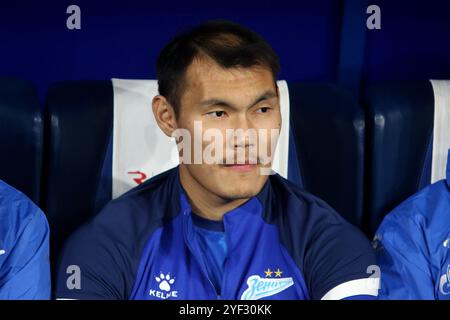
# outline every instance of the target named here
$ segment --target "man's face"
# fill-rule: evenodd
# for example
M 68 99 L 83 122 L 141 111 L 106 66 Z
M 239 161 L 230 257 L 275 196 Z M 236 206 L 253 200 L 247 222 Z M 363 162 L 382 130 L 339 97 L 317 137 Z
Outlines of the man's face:
M 272 131 L 279 132 L 281 121 L 278 93 L 271 71 L 261 67 L 224 69 L 211 60 L 205 58 L 193 60 L 186 73 L 184 90 L 181 98 L 177 121 L 177 127 L 189 130 L 192 139 L 191 144 L 192 163 L 194 162 L 194 138 L 199 139 L 197 130 L 194 134 L 194 123 L 201 124 L 201 136 L 210 129 L 220 132 L 223 137 L 222 141 L 211 138 L 211 140 L 201 139 L 202 151 L 209 145 L 217 146 L 218 141 L 223 158 L 217 150 L 211 154 L 222 159 L 224 164 L 217 163 L 213 164 L 204 161 L 200 164 L 182 164 L 190 176 L 207 191 L 221 198 L 229 200 L 249 198 L 257 194 L 267 180 L 267 174 L 262 174 L 262 168 L 270 168 L 271 163 L 262 164 L 256 155 L 255 150 L 271 156 L 271 145 L 274 145 L 276 138 L 271 138 Z M 260 138 L 266 139 L 268 149 L 262 150 L 261 139 L 253 139 L 247 134 L 251 131 L 256 132 Z M 241 140 L 230 134 L 230 130 L 242 129 Z M 226 157 L 234 152 L 231 166 Z M 248 164 L 252 154 L 257 163 Z M 244 160 L 244 164 L 237 164 L 238 156 Z

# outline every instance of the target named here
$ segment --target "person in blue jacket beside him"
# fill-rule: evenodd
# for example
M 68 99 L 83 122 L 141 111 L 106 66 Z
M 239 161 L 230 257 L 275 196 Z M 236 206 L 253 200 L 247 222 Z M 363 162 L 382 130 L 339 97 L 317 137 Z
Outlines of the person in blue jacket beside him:
M 49 250 L 49 227 L 45 216 L 39 208 L 21 192 L 17 190 L 0 180 L 0 300 L 32 300 L 37 299 L 41 300 L 50 299 L 51 292 Z
M 381 288 L 379 294 L 379 299 L 412 299 L 439 300 L 450 299 L 450 150 L 447 162 L 446 179 L 437 182 L 425 188 L 408 199 L 386 216 L 375 236 L 374 243 L 377 252 L 378 262 L 381 269 Z

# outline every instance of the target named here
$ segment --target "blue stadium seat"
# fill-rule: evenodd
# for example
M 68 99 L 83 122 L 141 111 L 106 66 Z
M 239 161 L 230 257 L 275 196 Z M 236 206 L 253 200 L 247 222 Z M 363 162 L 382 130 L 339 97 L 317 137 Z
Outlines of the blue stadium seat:
M 365 135 L 365 121 L 363 112 L 350 92 L 332 84 L 309 83 L 289 84 L 291 112 L 291 120 L 295 135 L 296 148 L 300 172 L 305 189 L 326 201 L 344 217 L 356 226 L 360 227 L 363 219 L 363 191 Z
M 391 82 L 371 85 L 366 90 L 363 103 L 366 111 L 367 121 L 368 149 L 367 153 L 368 163 L 368 177 L 367 191 L 369 196 L 367 204 L 368 219 L 366 223 L 372 236 L 385 215 L 407 198 L 429 183 L 431 170 L 431 152 L 433 133 L 434 111 L 434 97 L 432 85 L 429 81 L 418 81 L 416 82 Z
M 29 198 L 39 205 L 40 195 L 41 173 L 43 149 L 43 123 L 40 109 L 34 85 L 27 81 L 14 78 L 0 78 L 0 179 L 26 194 Z
M 111 83 L 107 81 L 69 81 L 60 82 L 50 86 L 47 97 L 45 119 L 48 130 L 47 141 L 48 145 L 44 170 L 46 174 L 44 179 L 45 185 L 45 196 L 43 200 L 43 206 L 47 214 L 52 234 L 51 243 L 51 248 L 54 258 L 67 236 L 81 224 L 90 218 L 95 211 L 95 197 L 100 181 L 100 175 L 112 127 L 113 105 L 113 95 Z
M 47 167 L 45 207 L 52 231 L 52 246 L 55 257 L 65 239 L 74 229 L 96 213 L 111 197 L 111 178 L 108 174 L 111 170 L 111 137 L 113 121 L 113 89 L 111 81 L 68 81 L 58 83 L 50 87 L 47 98 L 47 109 L 46 116 L 49 126 L 49 142 Z M 362 216 L 364 145 L 364 117 L 361 110 L 349 93 L 333 85 L 323 84 L 289 84 L 291 117 L 291 138 L 289 158 L 296 163 L 289 163 L 289 179 L 301 184 L 306 189 L 327 201 L 345 217 L 356 225 L 360 224 Z

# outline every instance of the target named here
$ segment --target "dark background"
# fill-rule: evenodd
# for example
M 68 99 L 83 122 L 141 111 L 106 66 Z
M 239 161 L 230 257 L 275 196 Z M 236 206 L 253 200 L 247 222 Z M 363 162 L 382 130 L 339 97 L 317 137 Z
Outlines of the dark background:
M 148 0 L 108 1 L 65 0 L 55 1 L 9 1 L 0 1 L 0 76 L 13 76 L 30 80 L 37 85 L 39 97 L 42 103 L 50 83 L 61 80 L 108 79 L 112 77 L 129 78 L 155 78 L 155 60 L 162 46 L 178 31 L 208 19 L 225 18 L 244 24 L 259 33 L 268 40 L 280 56 L 282 67 L 280 78 L 290 81 L 316 81 L 341 82 L 351 70 L 346 69 L 341 61 L 355 62 L 357 85 L 386 80 L 422 80 L 432 78 L 450 78 L 450 0 L 409 1 L 381 0 L 376 1 L 350 0 L 289 1 L 285 0 L 237 0 L 217 1 L 181 0 L 159 1 Z M 367 15 L 365 9 L 370 4 L 378 4 L 381 9 L 381 30 L 368 30 L 365 25 Z M 81 7 L 81 30 L 67 30 L 66 25 L 66 9 L 71 3 Z M 345 14 L 347 5 L 357 9 L 357 16 Z

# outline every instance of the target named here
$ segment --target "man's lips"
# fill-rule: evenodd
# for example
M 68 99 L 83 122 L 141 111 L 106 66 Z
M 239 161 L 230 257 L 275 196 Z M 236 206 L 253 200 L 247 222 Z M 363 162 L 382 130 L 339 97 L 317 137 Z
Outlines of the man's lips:
M 247 172 L 252 170 L 258 165 L 254 164 L 251 164 L 247 162 L 243 164 L 239 164 L 223 165 L 223 167 L 224 167 L 231 170 L 241 172 Z

